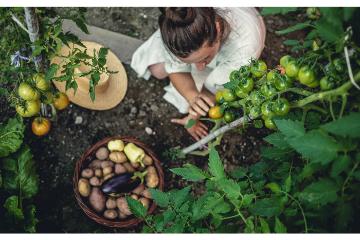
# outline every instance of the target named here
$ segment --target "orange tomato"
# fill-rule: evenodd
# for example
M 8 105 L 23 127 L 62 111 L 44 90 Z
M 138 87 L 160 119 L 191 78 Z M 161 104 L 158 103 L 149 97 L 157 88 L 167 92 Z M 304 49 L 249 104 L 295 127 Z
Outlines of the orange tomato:
M 53 102 L 54 107 L 58 110 L 62 110 L 66 108 L 69 104 L 70 103 L 68 98 L 67 95 L 61 92 L 55 96 Z
M 51 126 L 51 122 L 46 118 L 42 117 L 38 117 L 34 119 L 32 123 L 32 131 L 35 135 L 39 136 L 43 136 L 47 134 L 50 130 Z
M 220 106 L 216 105 L 216 106 L 210 108 L 208 114 L 210 118 L 215 119 L 219 119 L 223 117 L 223 112 L 221 110 Z

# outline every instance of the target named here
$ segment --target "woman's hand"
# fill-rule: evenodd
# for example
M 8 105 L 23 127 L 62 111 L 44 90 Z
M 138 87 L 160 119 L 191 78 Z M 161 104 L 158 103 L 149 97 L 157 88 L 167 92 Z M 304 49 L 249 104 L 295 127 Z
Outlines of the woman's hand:
M 189 101 L 190 106 L 189 109 L 189 114 L 193 116 L 193 118 L 199 116 L 206 116 L 210 108 L 214 106 L 214 100 L 211 98 L 206 94 L 201 92 L 201 93 L 198 94 Z
M 171 122 L 185 126 L 187 122 L 191 119 L 193 119 L 197 122 L 190 128 L 188 128 L 186 129 L 191 136 L 197 141 L 198 141 L 202 138 L 208 135 L 208 129 L 206 125 L 202 123 L 199 119 L 194 119 L 194 117 L 189 114 L 189 115 L 183 118 L 177 119 L 171 119 Z

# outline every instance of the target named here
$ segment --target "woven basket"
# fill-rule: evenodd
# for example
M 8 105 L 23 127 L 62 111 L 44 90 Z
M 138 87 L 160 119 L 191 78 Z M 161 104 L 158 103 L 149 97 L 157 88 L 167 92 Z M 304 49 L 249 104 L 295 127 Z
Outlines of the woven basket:
M 80 194 L 78 190 L 78 185 L 79 177 L 84 165 L 87 165 L 92 159 L 97 149 L 103 146 L 106 146 L 109 141 L 117 139 L 121 139 L 126 143 L 131 142 L 140 147 L 152 158 L 154 162 L 154 166 L 158 172 L 159 182 L 158 189 L 163 190 L 164 184 L 164 175 L 161 166 L 160 162 L 153 152 L 144 144 L 135 138 L 127 136 L 117 136 L 106 138 L 98 142 L 87 150 L 77 162 L 75 168 L 73 180 L 73 187 L 76 199 L 79 205 L 88 217 L 100 224 L 108 227 L 121 228 L 128 228 L 133 227 L 142 222 L 142 219 L 136 218 L 133 215 L 132 218 L 128 218 L 123 220 L 110 220 L 105 218 L 101 215 L 99 215 L 86 204 Z M 150 214 L 156 209 L 156 205 L 153 200 L 152 203 L 148 210 L 148 214 Z

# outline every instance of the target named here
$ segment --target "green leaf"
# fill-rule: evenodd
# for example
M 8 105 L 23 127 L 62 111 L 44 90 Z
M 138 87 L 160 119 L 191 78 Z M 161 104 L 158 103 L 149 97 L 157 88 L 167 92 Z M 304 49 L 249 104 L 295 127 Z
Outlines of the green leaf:
M 262 7 L 261 15 L 265 16 L 268 15 L 282 14 L 283 15 L 288 14 L 286 13 L 297 11 L 298 8 L 296 7 L 264 7 L 263 9 Z
M 275 225 L 274 229 L 275 233 L 286 233 L 287 231 L 287 229 L 284 224 L 280 221 L 278 217 L 276 217 L 275 220 Z
M 244 178 L 247 174 L 247 169 L 246 169 L 243 167 L 237 167 L 237 168 L 232 171 L 231 171 L 230 175 L 232 175 L 230 176 L 237 179 L 241 179 Z
M 305 134 L 304 136 L 296 138 L 291 139 L 288 141 L 293 148 L 304 157 L 308 159 L 312 162 L 319 162 L 324 165 L 330 162 L 337 157 L 337 153 L 339 146 L 334 139 L 318 130 L 314 130 Z
M 292 184 L 291 175 L 290 175 L 286 178 L 285 183 L 285 192 L 290 192 L 291 188 L 291 182 Z
M 290 147 L 290 145 L 285 141 L 285 137 L 282 133 L 278 132 L 276 132 L 274 133 L 269 135 L 264 138 L 263 139 L 267 142 L 273 145 L 278 148 L 282 149 L 286 149 Z
M 0 125 L 0 158 L 5 157 L 12 153 L 13 153 L 18 150 L 22 143 L 24 136 L 25 125 L 23 123 L 22 118 L 12 118 L 8 120 L 8 121 L 5 125 L 3 124 Z
M 281 188 L 280 187 L 277 183 L 273 182 L 266 184 L 265 187 L 266 188 L 270 189 L 273 193 L 279 193 L 281 192 Z
M 327 18 L 322 18 L 315 22 L 315 27 L 318 33 L 318 34 L 323 40 L 331 43 L 336 41 L 343 36 L 344 31 L 342 25 L 340 24 L 334 24 L 326 19 Z
M 52 79 L 55 75 L 58 70 L 59 66 L 60 65 L 55 64 L 51 64 L 49 68 L 46 73 L 45 78 L 48 81 L 52 80 Z
M 220 190 L 224 192 L 229 199 L 237 199 L 240 195 L 240 186 L 233 180 L 232 180 L 224 178 L 223 179 L 219 179 L 216 183 Z
M 89 34 L 89 32 L 86 25 L 82 19 L 78 18 L 74 19 L 73 20 L 76 24 L 84 33 Z
M 44 50 L 44 47 L 40 45 L 36 45 L 34 50 L 32 52 L 32 56 L 37 56 L 41 54 L 42 50 Z
M 181 176 L 183 179 L 191 181 L 200 181 L 206 179 L 206 173 L 197 167 L 191 164 L 185 164 L 183 168 L 174 168 L 170 169 L 170 171 L 177 175 Z
M 23 146 L 18 152 L 5 159 L 3 164 L 4 170 L 4 188 L 8 190 L 12 190 L 17 192 L 20 191 L 23 198 L 31 198 L 37 193 L 38 189 L 38 176 L 37 176 L 34 162 L 32 158 L 32 155 L 28 146 Z
M 282 210 L 282 207 L 279 198 L 278 198 L 272 197 L 274 198 L 268 198 L 257 200 L 256 203 L 255 203 L 249 207 L 250 212 L 257 215 L 261 216 L 268 217 L 276 216 L 280 214 Z
M 310 177 L 316 172 L 322 169 L 324 167 L 319 163 L 310 163 L 306 165 L 305 165 L 302 171 L 299 176 L 299 179 L 302 180 L 303 180 Z
M 196 120 L 192 119 L 189 119 L 186 124 L 185 127 L 187 129 L 191 128 L 196 124 Z
M 172 202 L 174 202 L 175 207 L 178 208 L 186 201 L 189 196 L 191 188 L 191 186 L 188 186 L 184 188 L 179 190 L 174 190 L 170 192 L 170 198 Z
M 351 162 L 351 158 L 347 155 L 343 155 L 336 159 L 334 160 L 332 166 L 330 174 L 332 177 L 336 177 L 337 176 L 341 173 L 349 169 Z
M 300 121 L 296 121 L 283 119 L 275 119 L 274 121 L 277 127 L 284 136 L 288 138 L 291 137 L 299 137 L 304 135 L 305 134 L 305 130 L 303 125 Z
M 328 179 L 323 179 L 321 180 L 313 183 L 307 186 L 299 195 L 299 197 L 302 201 L 307 202 L 318 205 L 326 205 L 324 204 L 335 202 L 337 199 L 337 195 L 338 187 L 335 183 Z
M 140 218 L 145 218 L 145 217 L 147 213 L 147 209 L 138 201 L 128 196 L 126 196 L 126 199 L 131 212 L 137 217 Z
M 216 208 L 213 209 L 213 213 L 221 214 L 225 214 L 231 211 L 232 209 L 231 205 L 228 203 L 224 201 L 222 201 L 217 204 Z
M 344 15 L 343 17 L 344 21 L 349 21 L 352 17 L 354 13 L 357 9 L 358 8 L 352 7 L 346 7 L 342 8 L 343 10 L 343 15 Z
M 33 205 L 31 205 L 27 207 L 25 215 L 26 215 L 25 219 L 25 223 L 24 230 L 27 232 L 31 233 L 35 233 L 36 231 L 36 226 L 39 221 L 36 217 L 36 207 Z
M 276 31 L 276 34 L 281 35 L 288 34 L 288 33 L 296 31 L 301 30 L 303 29 L 311 26 L 310 21 L 308 21 L 301 23 L 296 23 L 298 24 L 289 27 L 285 29 L 278 31 Z
M 218 153 L 214 147 L 211 147 L 209 157 L 209 172 L 216 178 L 220 179 L 225 177 L 224 167 L 221 161 L 220 157 Z
M 287 39 L 289 40 L 285 40 L 283 43 L 284 45 L 291 46 L 295 46 L 300 45 L 300 41 L 299 40 Z
M 192 221 L 194 222 L 198 220 L 202 219 L 208 216 L 210 212 L 209 209 L 205 208 L 206 203 L 208 195 L 203 195 L 194 202 L 193 201 L 192 208 Z
M 100 48 L 98 56 L 100 58 L 105 58 L 105 60 L 108 53 L 108 48 L 102 48 L 104 47 Z
M 264 233 L 268 233 L 272 232 L 270 230 L 270 228 L 268 224 L 265 219 L 264 219 L 260 217 L 259 216 L 260 224 L 261 232 Z
M 341 136 L 348 137 L 359 138 L 360 136 L 360 113 L 357 113 L 353 112 L 346 116 L 342 117 L 342 118 L 332 122 L 326 124 L 320 127 L 324 130 L 330 133 Z
M 156 202 L 155 203 L 161 207 L 167 207 L 169 202 L 169 198 L 168 194 L 157 189 L 150 188 L 149 190 L 151 194 L 152 199 Z
M 7 211 L 7 212 L 10 216 L 14 217 L 15 220 L 20 220 L 24 219 L 24 215 L 22 210 L 20 207 L 19 197 L 14 195 L 6 199 L 6 200 L 3 206 Z
M 275 147 L 261 147 L 261 156 L 264 158 L 269 159 L 280 160 L 288 158 L 292 152 L 295 152 L 291 149 L 282 149 Z

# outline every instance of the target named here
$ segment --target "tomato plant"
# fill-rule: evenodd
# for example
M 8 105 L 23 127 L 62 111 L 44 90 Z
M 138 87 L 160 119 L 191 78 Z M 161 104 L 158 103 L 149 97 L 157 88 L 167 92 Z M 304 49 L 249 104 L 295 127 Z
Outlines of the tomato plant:
M 38 117 L 34 119 L 32 123 L 32 131 L 35 135 L 39 136 L 43 136 L 47 134 L 50 131 L 51 123 L 48 119 L 42 117 Z

